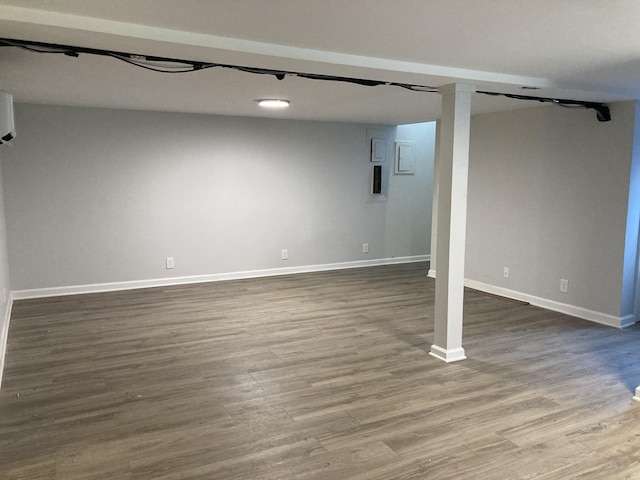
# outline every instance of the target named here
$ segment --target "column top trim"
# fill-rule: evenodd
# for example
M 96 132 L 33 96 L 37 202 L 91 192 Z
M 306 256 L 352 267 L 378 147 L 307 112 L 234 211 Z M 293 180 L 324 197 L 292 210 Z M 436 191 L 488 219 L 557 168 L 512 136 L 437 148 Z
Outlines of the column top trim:
M 475 85 L 460 83 L 453 83 L 438 87 L 438 93 L 442 95 L 446 94 L 459 93 L 476 93 L 476 87 Z

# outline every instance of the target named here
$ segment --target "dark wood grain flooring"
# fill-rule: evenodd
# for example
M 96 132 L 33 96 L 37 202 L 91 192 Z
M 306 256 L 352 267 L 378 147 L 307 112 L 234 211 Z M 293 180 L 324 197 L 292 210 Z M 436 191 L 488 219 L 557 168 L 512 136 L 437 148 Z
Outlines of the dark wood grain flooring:
M 14 303 L 0 403 L 0 479 L 270 479 L 370 479 L 640 479 L 640 403 L 632 402 L 633 391 L 640 381 L 640 327 L 618 330 L 468 290 L 465 302 L 465 347 L 469 360 L 447 365 L 427 354 L 432 343 L 434 280 L 426 278 L 427 264 L 411 264 L 247 280 L 23 301 Z

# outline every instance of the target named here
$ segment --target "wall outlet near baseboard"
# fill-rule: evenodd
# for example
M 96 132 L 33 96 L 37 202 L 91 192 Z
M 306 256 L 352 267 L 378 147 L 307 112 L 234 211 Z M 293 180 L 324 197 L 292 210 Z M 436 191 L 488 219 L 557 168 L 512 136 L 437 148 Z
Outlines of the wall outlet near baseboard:
M 288 258 L 288 249 L 282 249 L 281 254 L 281 259 L 283 260 L 287 260 Z
M 174 258 L 172 257 L 167 257 L 166 260 L 166 269 L 173 269 L 175 265 Z
M 509 267 L 504 267 L 503 270 L 503 278 L 508 279 L 510 274 L 510 272 Z
M 367 243 L 363 243 L 362 246 L 362 253 L 369 253 L 369 244 Z
M 568 280 L 566 279 L 561 279 L 560 282 L 560 291 L 564 293 L 568 293 Z

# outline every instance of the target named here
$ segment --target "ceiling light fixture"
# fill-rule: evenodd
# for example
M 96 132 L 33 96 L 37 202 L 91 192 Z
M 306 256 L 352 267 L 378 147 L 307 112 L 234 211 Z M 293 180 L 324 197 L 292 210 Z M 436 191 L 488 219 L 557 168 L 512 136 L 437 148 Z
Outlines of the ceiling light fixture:
M 279 109 L 286 108 L 290 106 L 290 102 L 288 100 L 280 99 L 259 99 L 255 100 L 260 107 L 269 108 Z

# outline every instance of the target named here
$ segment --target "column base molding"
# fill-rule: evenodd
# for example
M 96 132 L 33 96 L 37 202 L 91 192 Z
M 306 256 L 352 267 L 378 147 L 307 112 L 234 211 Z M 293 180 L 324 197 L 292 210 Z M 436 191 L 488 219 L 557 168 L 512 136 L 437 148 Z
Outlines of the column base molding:
M 445 349 L 434 344 L 431 347 L 429 354 L 434 357 L 447 363 L 463 360 L 467 358 L 465 354 L 464 348 L 460 347 L 455 349 Z

